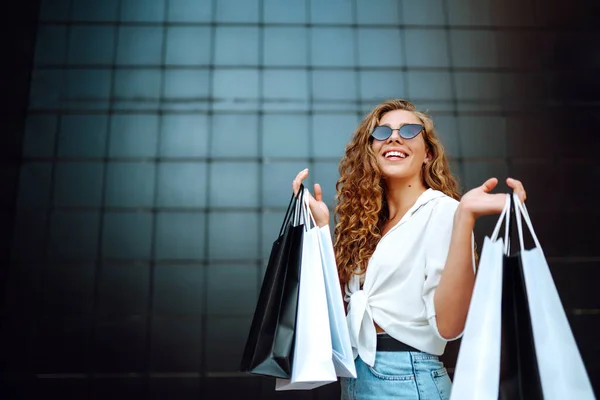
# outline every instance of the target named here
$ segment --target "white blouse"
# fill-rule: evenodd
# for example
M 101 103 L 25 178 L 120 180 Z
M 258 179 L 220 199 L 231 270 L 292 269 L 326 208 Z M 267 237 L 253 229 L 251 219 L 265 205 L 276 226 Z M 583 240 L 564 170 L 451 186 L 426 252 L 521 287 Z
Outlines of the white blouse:
M 448 340 L 443 338 L 438 332 L 434 302 L 434 294 L 444 268 L 449 248 L 455 212 L 459 202 L 439 191 L 428 189 L 417 200 L 413 207 L 380 240 L 369 262 L 366 273 L 362 277 L 355 274 L 345 287 L 345 299 L 348 303 L 347 320 L 355 359 L 359 355 L 366 364 L 373 366 L 376 352 L 376 336 L 375 322 L 392 337 L 421 351 L 436 355 L 442 355 Z M 449 340 L 458 339 L 462 334 Z M 361 290 L 361 282 L 364 278 L 364 282 Z

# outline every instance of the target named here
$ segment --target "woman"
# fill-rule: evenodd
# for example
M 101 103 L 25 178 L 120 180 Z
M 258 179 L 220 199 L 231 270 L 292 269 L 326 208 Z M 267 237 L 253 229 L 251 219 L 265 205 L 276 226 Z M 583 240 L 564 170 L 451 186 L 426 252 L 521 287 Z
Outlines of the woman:
M 446 370 L 437 357 L 443 353 L 446 343 L 461 336 L 465 323 L 475 278 L 474 242 L 472 233 L 475 221 L 479 216 L 501 212 L 505 203 L 506 195 L 489 193 L 499 182 L 493 177 L 460 198 L 455 178 L 451 174 L 443 148 L 437 138 L 431 118 L 415 109 L 414 105 L 404 99 L 383 102 L 369 113 L 359 126 L 347 147 L 339 167 L 341 177 L 337 184 L 336 224 L 334 245 L 340 281 L 344 288 L 348 322 L 357 371 L 357 379 L 341 379 L 342 399 L 448 399 L 451 383 Z M 323 200 L 320 185 L 314 184 L 314 196 L 310 195 L 310 207 L 318 226 L 329 224 L 329 211 Z M 525 201 L 525 192 L 521 182 L 509 178 L 506 183 Z M 295 194 L 308 174 L 308 170 L 302 170 L 292 183 Z

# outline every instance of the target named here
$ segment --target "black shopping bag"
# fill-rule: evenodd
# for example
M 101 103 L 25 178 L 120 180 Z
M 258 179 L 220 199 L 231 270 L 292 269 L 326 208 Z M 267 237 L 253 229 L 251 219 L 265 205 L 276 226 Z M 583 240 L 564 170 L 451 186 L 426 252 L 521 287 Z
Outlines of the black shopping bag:
M 261 375 L 289 379 L 291 374 L 295 334 L 296 315 L 299 289 L 300 272 L 304 226 L 299 221 L 302 199 L 303 187 L 301 187 L 297 196 L 292 196 L 278 238 L 273 244 L 247 341 L 241 364 L 240 371 Z
M 543 393 L 540 378 L 532 328 L 529 305 L 523 272 L 523 265 L 520 252 L 504 257 L 503 264 L 502 308 L 502 332 L 499 400 L 530 400 L 543 399 Z M 512 237 L 513 227 L 516 223 L 513 200 L 511 195 L 511 221 L 509 229 Z

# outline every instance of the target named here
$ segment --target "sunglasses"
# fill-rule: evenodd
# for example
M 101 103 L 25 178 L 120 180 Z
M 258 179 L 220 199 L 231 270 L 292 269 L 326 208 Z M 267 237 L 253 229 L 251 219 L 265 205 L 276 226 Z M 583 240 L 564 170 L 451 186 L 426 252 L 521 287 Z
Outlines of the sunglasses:
M 388 126 L 378 126 L 372 131 L 371 135 L 374 139 L 382 141 L 388 139 L 393 133 L 396 130 L 398 131 L 400 136 L 404 139 L 411 139 L 415 137 L 424 130 L 424 126 L 419 124 L 406 124 L 397 129 L 392 129 Z

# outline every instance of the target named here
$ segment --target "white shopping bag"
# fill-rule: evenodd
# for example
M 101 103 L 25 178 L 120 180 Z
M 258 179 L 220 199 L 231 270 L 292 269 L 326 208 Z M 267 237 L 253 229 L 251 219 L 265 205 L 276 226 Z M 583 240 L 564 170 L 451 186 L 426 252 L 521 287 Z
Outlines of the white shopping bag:
M 580 400 L 595 399 L 592 387 L 553 280 L 548 265 L 524 204 L 523 205 L 515 194 L 514 200 L 524 277 L 531 318 L 532 329 L 541 384 L 545 400 L 551 400 L 576 399 Z M 526 222 L 536 247 L 530 250 L 525 250 L 523 238 L 522 217 Z
M 337 376 L 356 378 L 356 371 L 347 322 L 343 302 L 343 298 L 339 279 L 329 225 L 319 228 L 320 247 L 327 299 L 328 310 L 333 352 L 333 360 Z
M 276 390 L 307 390 L 319 387 L 337 380 L 333 359 L 333 353 L 325 283 L 320 248 L 320 231 L 313 218 L 308 205 L 309 194 L 305 193 L 302 208 L 305 229 L 303 241 L 302 256 L 296 326 L 294 351 L 291 379 L 276 379 Z
M 478 400 L 497 399 L 499 391 L 501 336 L 502 273 L 503 269 L 503 257 L 508 251 L 508 237 L 510 217 L 510 195 L 506 196 L 506 204 L 499 218 L 491 237 L 485 237 L 478 271 L 457 361 L 451 393 L 450 400 Z M 505 236 L 504 241 L 498 238 L 499 231 L 503 220 L 505 220 Z

